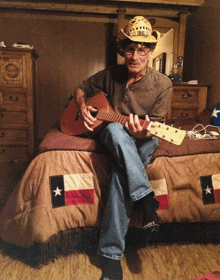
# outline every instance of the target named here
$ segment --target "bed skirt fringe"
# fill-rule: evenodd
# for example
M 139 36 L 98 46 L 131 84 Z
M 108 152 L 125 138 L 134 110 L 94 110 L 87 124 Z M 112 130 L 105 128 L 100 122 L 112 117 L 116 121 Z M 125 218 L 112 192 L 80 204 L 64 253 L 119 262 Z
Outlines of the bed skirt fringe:
M 77 228 L 77 229 L 62 231 L 52 237 L 47 241 L 40 244 L 38 243 L 31 247 L 21 247 L 4 242 L 0 240 L 1 253 L 17 259 L 35 268 L 40 267 L 56 260 L 60 256 L 66 256 L 72 254 L 80 253 L 90 255 L 97 255 L 97 250 L 100 228 Z M 216 244 L 220 244 L 220 222 L 205 222 L 191 223 L 185 222 L 187 223 L 181 223 L 161 224 L 160 229 L 160 234 L 155 238 L 151 240 L 146 244 L 142 230 L 138 228 L 130 228 L 126 237 L 126 249 L 125 253 L 137 250 L 137 249 L 157 244 L 171 244 L 175 243 L 182 244 L 190 243 L 209 244 L 207 243 Z
M 99 228 L 79 228 L 77 229 L 62 231 L 57 234 L 53 236 L 47 241 L 41 244 L 37 243 L 33 246 L 29 247 L 22 247 L 7 243 L 1 240 L 0 241 L 1 250 L 3 254 L 16 258 L 25 263 L 35 268 L 40 267 L 54 261 L 60 256 L 66 256 L 70 254 L 82 253 L 91 255 L 92 254 L 96 254 L 98 241 L 99 237 Z

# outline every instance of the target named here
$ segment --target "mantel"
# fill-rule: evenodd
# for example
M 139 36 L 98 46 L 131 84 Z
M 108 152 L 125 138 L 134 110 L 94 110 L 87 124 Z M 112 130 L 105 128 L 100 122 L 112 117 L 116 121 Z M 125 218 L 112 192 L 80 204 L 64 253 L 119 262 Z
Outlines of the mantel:
M 120 2 L 124 2 L 141 3 L 159 4 L 175 5 L 192 6 L 200 6 L 207 0 L 163 0 L 165 1 L 159 0 L 107 0 L 109 1 Z
M 4 1 L 0 0 L 0 10 L 3 12 L 9 10 L 10 12 L 19 10 L 19 12 L 24 11 L 24 12 L 29 11 L 41 13 L 43 12 L 58 13 L 64 13 L 68 16 L 72 13 L 82 14 L 105 15 L 117 15 L 119 9 L 126 9 L 126 15 L 135 15 L 156 16 L 168 18 L 178 18 L 181 12 L 187 13 L 192 10 L 203 4 L 206 0 L 167 0 L 163 1 L 159 0 L 93 0 L 82 1 L 77 0 L 63 1 Z

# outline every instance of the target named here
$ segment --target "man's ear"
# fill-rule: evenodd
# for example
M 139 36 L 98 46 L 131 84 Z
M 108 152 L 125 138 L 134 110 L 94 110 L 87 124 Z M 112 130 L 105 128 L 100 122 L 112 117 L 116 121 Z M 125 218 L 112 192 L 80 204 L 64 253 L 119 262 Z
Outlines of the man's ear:
M 149 58 L 150 60 L 153 56 L 153 52 L 151 51 L 149 51 L 148 55 L 149 53 Z
M 148 58 L 151 59 L 152 59 L 153 55 L 153 51 L 149 51 L 148 54 Z

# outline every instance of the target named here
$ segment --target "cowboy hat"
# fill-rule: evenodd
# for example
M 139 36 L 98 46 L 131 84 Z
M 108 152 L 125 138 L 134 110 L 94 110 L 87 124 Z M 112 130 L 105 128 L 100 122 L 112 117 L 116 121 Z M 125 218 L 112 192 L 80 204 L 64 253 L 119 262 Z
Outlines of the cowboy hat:
M 126 39 L 128 39 L 134 42 L 147 43 L 156 43 L 159 41 L 160 37 L 160 33 L 157 31 L 152 31 L 152 28 L 150 23 L 147 19 L 142 16 L 135 16 L 132 20 L 131 19 L 125 27 L 123 31 L 123 29 L 121 29 L 117 37 L 117 41 L 118 45 L 122 45 L 122 42 Z

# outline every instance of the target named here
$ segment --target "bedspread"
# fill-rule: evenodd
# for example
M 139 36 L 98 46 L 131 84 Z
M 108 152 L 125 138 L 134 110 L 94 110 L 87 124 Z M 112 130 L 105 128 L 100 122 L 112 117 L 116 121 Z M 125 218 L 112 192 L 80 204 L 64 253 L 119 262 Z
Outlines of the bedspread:
M 53 128 L 46 136 L 40 145 L 38 154 L 29 165 L 24 175 L 7 202 L 5 207 L 0 216 L 0 238 L 6 242 L 20 246 L 32 246 L 37 243 L 43 243 L 47 241 L 53 236 L 63 231 L 86 227 L 99 227 L 108 192 L 106 185 L 106 179 L 109 174 L 114 161 L 101 144 L 97 140 L 64 135 L 57 128 Z M 151 184 L 160 203 L 158 214 L 161 223 L 212 221 L 220 221 L 220 139 L 212 140 L 192 140 L 186 137 L 180 147 L 161 140 L 159 148 L 155 151 L 151 162 L 146 169 Z M 142 215 L 140 211 L 134 210 L 130 227 L 141 227 Z M 185 123 L 174 123 L 174 125 L 182 125 L 182 128 L 192 128 L 200 120 Z

